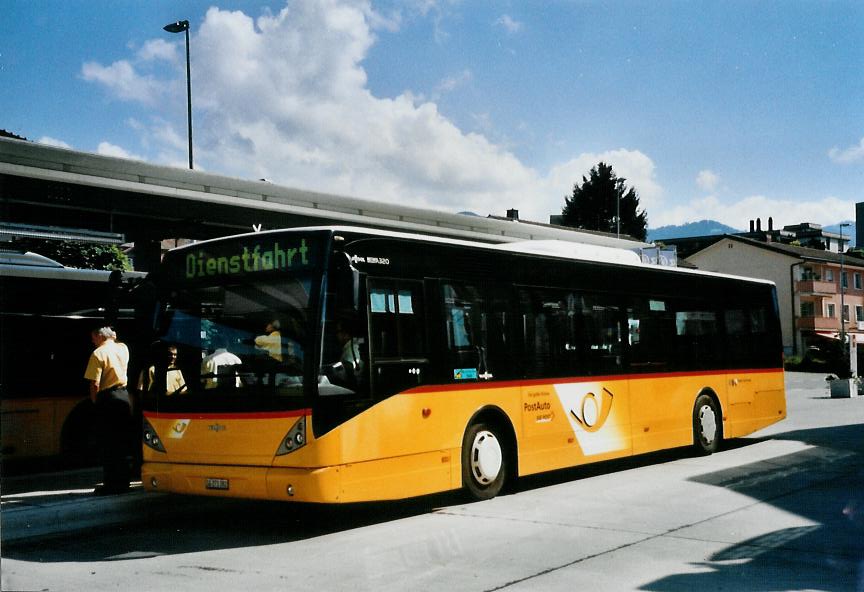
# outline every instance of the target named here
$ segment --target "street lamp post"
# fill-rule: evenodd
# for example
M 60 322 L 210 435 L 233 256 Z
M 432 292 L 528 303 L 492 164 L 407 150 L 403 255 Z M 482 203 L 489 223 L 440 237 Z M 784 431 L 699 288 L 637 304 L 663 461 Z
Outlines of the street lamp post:
M 189 169 L 193 169 L 193 151 L 192 128 L 192 113 L 191 90 L 190 59 L 189 24 L 189 20 L 182 20 L 164 26 L 163 29 L 168 32 L 173 33 L 185 32 L 186 58 L 187 99 L 188 144 Z
M 848 223 L 840 223 L 840 239 L 839 243 L 840 257 L 840 276 L 839 280 L 840 292 L 840 302 L 841 306 L 840 315 L 840 333 L 841 347 L 843 359 L 843 369 L 849 369 L 849 349 L 846 342 L 846 332 L 845 328 L 846 320 L 844 316 L 845 312 L 844 265 L 843 234 L 843 228 L 851 225 Z

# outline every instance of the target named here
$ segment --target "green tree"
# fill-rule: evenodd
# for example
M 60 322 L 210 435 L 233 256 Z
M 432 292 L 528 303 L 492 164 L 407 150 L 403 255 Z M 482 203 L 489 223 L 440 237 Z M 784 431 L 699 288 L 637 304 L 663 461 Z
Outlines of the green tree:
M 29 250 L 54 260 L 68 267 L 87 269 L 113 270 L 128 271 L 133 268 L 127 255 L 116 245 L 110 245 L 95 243 L 86 243 L 73 241 L 39 240 L 32 239 L 30 240 L 17 242 L 16 246 L 25 250 Z
M 614 233 L 618 231 L 616 216 L 616 208 L 620 208 L 620 232 L 642 241 L 647 237 L 647 213 L 643 210 L 639 212 L 639 197 L 634 188 L 625 186 L 626 179 L 617 177 L 610 165 L 601 162 L 590 171 L 588 179 L 583 176 L 581 185 L 576 183 L 570 196 L 565 197 L 565 203 L 562 213 L 564 225 L 576 228 Z

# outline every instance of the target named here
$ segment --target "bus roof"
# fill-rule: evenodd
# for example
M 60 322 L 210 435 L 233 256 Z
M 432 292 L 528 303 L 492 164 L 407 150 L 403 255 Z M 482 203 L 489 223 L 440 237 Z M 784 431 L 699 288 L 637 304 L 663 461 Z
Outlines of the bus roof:
M 0 265 L 6 265 L 55 268 L 64 268 L 62 264 L 54 260 L 34 252 L 28 251 L 24 251 L 0 250 Z
M 67 267 L 57 261 L 36 253 L 28 251 L 0 250 L 0 277 L 12 277 L 42 279 L 52 279 L 103 282 L 107 281 L 112 272 L 108 270 L 86 269 Z M 125 271 L 121 273 L 124 278 L 143 277 L 147 274 L 143 272 Z
M 327 232 L 360 235 L 367 237 L 391 238 L 447 245 L 454 245 L 487 250 L 599 263 L 629 266 L 676 273 L 735 279 L 735 280 L 774 285 L 770 280 L 679 267 L 663 266 L 643 262 L 639 254 L 632 250 L 555 240 L 531 240 L 492 244 L 476 241 L 353 226 L 313 226 L 276 229 L 217 238 L 181 246 L 171 250 L 180 251 L 211 242 L 216 242 L 230 238 L 251 237 L 263 235 L 298 232 Z

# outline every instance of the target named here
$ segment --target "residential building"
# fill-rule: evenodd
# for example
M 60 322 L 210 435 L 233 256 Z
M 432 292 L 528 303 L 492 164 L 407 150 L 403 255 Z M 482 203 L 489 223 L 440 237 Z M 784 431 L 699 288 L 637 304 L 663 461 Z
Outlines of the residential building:
M 841 314 L 844 321 L 843 330 L 855 344 L 864 344 L 864 259 L 829 251 L 756 240 L 734 235 L 727 236 L 689 256 L 686 260 L 700 269 L 770 280 L 776 284 L 784 348 L 787 355 L 804 353 L 808 347 L 826 338 L 838 339 L 841 331 Z

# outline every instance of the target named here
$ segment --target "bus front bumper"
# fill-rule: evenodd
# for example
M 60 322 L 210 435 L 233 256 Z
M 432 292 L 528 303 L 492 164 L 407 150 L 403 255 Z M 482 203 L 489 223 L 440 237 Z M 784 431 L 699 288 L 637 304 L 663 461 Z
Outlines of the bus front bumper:
M 340 467 L 311 468 L 286 468 L 181 464 L 147 462 L 142 467 L 142 481 L 144 488 L 148 491 L 210 496 L 326 503 L 339 503 L 341 495 Z

